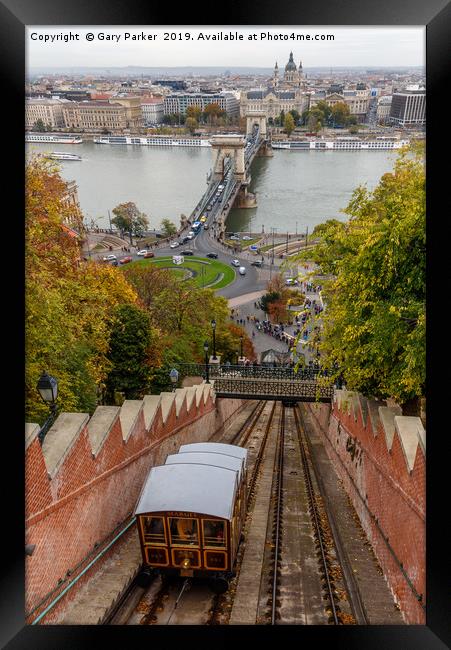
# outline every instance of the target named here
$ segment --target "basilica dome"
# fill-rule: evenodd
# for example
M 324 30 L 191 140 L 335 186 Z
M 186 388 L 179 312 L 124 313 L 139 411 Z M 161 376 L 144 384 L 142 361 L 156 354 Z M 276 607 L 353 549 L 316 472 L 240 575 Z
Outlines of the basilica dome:
M 293 54 L 294 53 L 290 52 L 290 57 L 288 62 L 285 67 L 285 71 L 292 71 L 296 72 L 297 70 L 297 68 L 293 58 Z

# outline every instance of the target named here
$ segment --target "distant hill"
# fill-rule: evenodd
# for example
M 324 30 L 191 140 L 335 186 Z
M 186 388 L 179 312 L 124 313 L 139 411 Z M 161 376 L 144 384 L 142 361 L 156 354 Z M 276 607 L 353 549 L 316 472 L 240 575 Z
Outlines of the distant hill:
M 95 75 L 121 77 L 130 77 L 149 76 L 155 78 L 159 76 L 171 77 L 178 76 L 186 77 L 191 76 L 204 76 L 221 75 L 225 73 L 245 75 L 270 75 L 274 72 L 272 67 L 231 66 L 198 66 L 162 67 L 130 66 L 118 67 L 91 67 L 77 66 L 69 67 L 65 66 L 59 67 L 31 67 L 27 71 L 27 76 L 38 76 L 46 74 Z M 408 72 L 424 70 L 423 66 L 377 66 L 356 66 L 340 67 L 321 66 L 317 67 L 304 67 L 304 73 L 326 73 L 331 71 L 335 73 L 352 72 L 370 72 L 374 73 L 385 72 Z

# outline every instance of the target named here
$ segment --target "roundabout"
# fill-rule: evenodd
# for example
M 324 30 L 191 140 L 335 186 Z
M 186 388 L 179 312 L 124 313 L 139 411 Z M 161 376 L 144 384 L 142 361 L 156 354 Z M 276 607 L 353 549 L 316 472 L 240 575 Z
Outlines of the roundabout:
M 145 259 L 133 262 L 128 266 L 153 266 L 165 270 L 171 271 L 181 281 L 193 280 L 198 287 L 205 288 L 219 289 L 227 286 L 233 282 L 236 278 L 235 270 L 226 264 L 217 260 L 212 260 L 199 257 L 184 257 L 183 264 L 175 264 L 170 256 L 153 259 Z

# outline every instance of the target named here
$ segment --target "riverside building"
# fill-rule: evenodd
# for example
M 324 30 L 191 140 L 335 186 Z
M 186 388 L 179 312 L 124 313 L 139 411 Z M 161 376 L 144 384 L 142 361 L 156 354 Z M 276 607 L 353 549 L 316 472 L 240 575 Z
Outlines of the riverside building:
M 400 126 L 407 126 L 424 125 L 426 121 L 426 92 L 424 88 L 416 87 L 393 93 L 389 117 L 389 123 Z
M 189 106 L 199 106 L 204 111 L 207 106 L 214 103 L 219 105 L 221 109 L 225 111 L 227 115 L 231 117 L 238 116 L 239 112 L 239 101 L 233 92 L 208 93 L 173 93 L 166 96 L 164 100 L 164 115 L 174 114 L 186 114 L 186 111 Z
M 67 100 L 59 99 L 35 98 L 25 100 L 25 128 L 28 130 L 33 129 L 34 124 L 39 120 L 42 120 L 43 124 L 54 129 L 62 128 L 65 126 L 64 117 L 64 107 L 68 104 Z
M 279 116 L 282 110 L 286 113 L 291 110 L 296 110 L 301 113 L 308 108 L 308 96 L 305 90 L 305 80 L 301 61 L 298 68 L 295 64 L 292 51 L 290 53 L 289 60 L 286 64 L 282 80 L 279 76 L 279 69 L 276 61 L 272 78 L 268 80 L 268 86 L 263 89 L 253 89 L 241 93 L 240 106 L 240 113 L 243 117 L 249 112 L 255 111 L 264 112 L 270 123 L 275 118 Z

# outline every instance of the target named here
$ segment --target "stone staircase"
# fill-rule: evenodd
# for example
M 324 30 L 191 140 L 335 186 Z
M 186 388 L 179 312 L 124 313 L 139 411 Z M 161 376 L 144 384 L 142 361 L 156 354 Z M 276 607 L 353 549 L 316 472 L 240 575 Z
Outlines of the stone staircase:
M 117 552 L 108 559 L 100 570 L 80 589 L 74 602 L 69 605 L 58 624 L 69 625 L 98 625 L 103 623 L 131 583 L 139 571 L 142 561 L 140 546 L 137 532 L 135 526 L 133 526 L 126 541 Z

